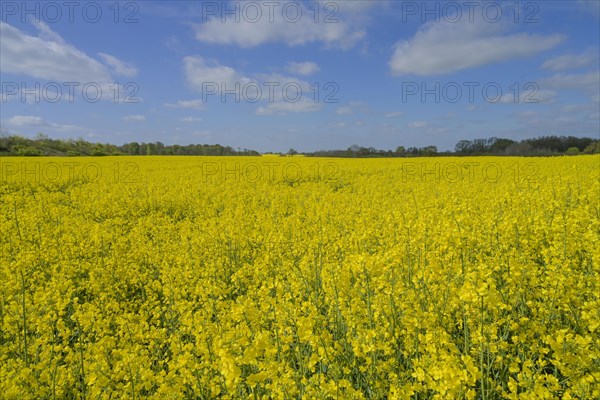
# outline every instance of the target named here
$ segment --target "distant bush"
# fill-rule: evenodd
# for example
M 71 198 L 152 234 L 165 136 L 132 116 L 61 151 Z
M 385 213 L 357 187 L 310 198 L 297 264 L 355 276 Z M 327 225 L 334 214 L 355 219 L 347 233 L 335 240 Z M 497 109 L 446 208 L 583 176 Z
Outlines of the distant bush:
M 33 147 L 27 146 L 19 146 L 15 148 L 16 152 L 17 155 L 22 156 L 41 156 L 42 152 L 38 149 Z
M 596 154 L 600 153 L 600 140 L 598 140 L 593 142 L 584 149 L 584 153 L 589 154 Z
M 569 147 L 565 153 L 567 155 L 575 155 L 579 154 L 580 151 L 579 150 L 577 147 Z

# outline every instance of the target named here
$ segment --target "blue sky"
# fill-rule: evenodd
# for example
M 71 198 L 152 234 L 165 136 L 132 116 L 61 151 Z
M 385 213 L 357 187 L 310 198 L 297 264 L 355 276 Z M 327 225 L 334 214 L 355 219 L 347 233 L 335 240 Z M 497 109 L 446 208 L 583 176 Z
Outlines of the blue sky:
M 410 2 L 406 1 L 272 1 L 181 1 L 93 2 L 3 2 L 0 9 L 1 129 L 33 138 L 39 131 L 56 138 L 77 138 L 119 144 L 132 141 L 172 144 L 209 143 L 266 151 L 309 150 L 347 148 L 354 144 L 385 149 L 398 147 L 437 145 L 440 150 L 452 149 L 458 140 L 496 136 L 519 139 L 550 134 L 600 137 L 600 1 Z

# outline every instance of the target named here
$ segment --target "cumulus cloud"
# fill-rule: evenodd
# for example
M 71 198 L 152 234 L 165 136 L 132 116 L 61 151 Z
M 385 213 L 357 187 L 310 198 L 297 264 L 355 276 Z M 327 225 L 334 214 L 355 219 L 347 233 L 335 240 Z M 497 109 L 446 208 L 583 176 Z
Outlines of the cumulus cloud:
M 146 117 L 143 115 L 136 114 L 138 115 L 128 115 L 123 117 L 123 120 L 127 122 L 142 122 L 146 120 Z
M 7 120 L 7 124 L 14 127 L 23 128 L 42 128 L 59 131 L 67 131 L 78 130 L 83 129 L 77 126 L 65 124 L 60 124 L 49 122 L 38 116 L 20 115 L 16 115 Z
M 321 71 L 319 67 L 316 63 L 312 62 L 291 62 L 287 64 L 286 69 L 289 72 L 293 74 L 304 75 L 302 76 L 310 75 L 319 71 Z
M 98 54 L 106 64 L 110 66 L 113 72 L 117 75 L 128 77 L 135 77 L 139 71 L 132 64 L 126 63 L 111 55 L 104 53 L 98 53 Z
M 557 74 L 539 81 L 540 87 L 551 89 L 580 89 L 578 90 L 597 92 L 600 87 L 600 71 L 597 70 L 584 73 L 572 74 Z
M 545 69 L 555 71 L 561 71 L 586 67 L 598 62 L 600 56 L 597 50 L 590 49 L 580 54 L 567 54 L 549 59 L 542 64 L 542 68 Z
M 165 103 L 164 105 L 165 107 L 174 108 L 181 108 L 188 109 L 203 110 L 205 107 L 205 105 L 201 99 L 193 99 L 191 100 L 180 100 L 175 103 Z
M 406 74 L 425 75 L 445 74 L 511 59 L 525 57 L 552 48 L 564 40 L 563 35 L 536 35 L 527 33 L 507 34 L 504 24 L 500 23 L 493 24 L 482 20 L 471 22 L 467 19 L 463 19 L 456 23 L 451 23 L 445 20 L 437 23 L 431 22 L 424 24 L 412 38 L 396 43 L 389 65 L 394 75 Z
M 365 30 L 355 28 L 351 20 L 338 19 L 336 23 L 325 23 L 325 16 L 321 16 L 315 23 L 314 13 L 303 4 L 299 2 L 293 8 L 297 7 L 300 9 L 283 11 L 283 6 L 279 6 L 277 12 L 270 13 L 268 9 L 263 10 L 261 17 L 255 19 L 254 15 L 238 14 L 242 16 L 236 21 L 235 16 L 226 17 L 224 22 L 221 15 L 210 16 L 207 21 L 201 24 L 195 25 L 196 37 L 199 41 L 218 44 L 233 44 L 245 48 L 249 48 L 268 43 L 284 43 L 290 46 L 295 46 L 319 42 L 329 46 L 335 46 L 348 49 L 365 36 Z M 238 3 L 229 4 L 224 2 L 220 7 L 239 8 Z M 348 14 L 358 11 L 347 7 Z
M 237 84 L 243 85 L 252 81 L 249 78 L 245 77 L 229 66 L 220 65 L 217 61 L 209 61 L 199 56 L 188 56 L 184 58 L 184 69 L 186 77 L 188 83 L 193 89 L 201 91 L 205 89 L 205 84 L 216 84 L 219 89 L 223 87 L 229 90 L 235 88 Z
M 254 74 L 251 78 L 231 67 L 219 63 L 215 60 L 209 61 L 199 56 L 189 56 L 184 58 L 184 69 L 188 84 L 192 89 L 202 92 L 208 102 L 211 97 L 223 92 L 219 97 L 223 101 L 229 100 L 233 101 L 235 93 L 236 101 L 259 102 L 269 103 L 256 109 L 256 115 L 281 115 L 290 113 L 318 111 L 322 107 L 314 102 L 314 93 L 309 83 L 298 78 L 277 73 L 271 74 Z M 179 107 L 185 106 L 181 101 L 179 104 L 169 104 L 166 106 Z M 226 94 L 223 90 L 227 90 Z
M 110 83 L 112 79 L 110 71 L 102 64 L 63 40 L 58 34 L 54 32 L 43 22 L 34 23 L 39 32 L 38 36 L 31 36 L 8 24 L 0 21 L 0 35 L 2 39 L 0 43 L 0 67 L 4 73 L 22 74 L 45 80 L 67 82 L 83 82 Z

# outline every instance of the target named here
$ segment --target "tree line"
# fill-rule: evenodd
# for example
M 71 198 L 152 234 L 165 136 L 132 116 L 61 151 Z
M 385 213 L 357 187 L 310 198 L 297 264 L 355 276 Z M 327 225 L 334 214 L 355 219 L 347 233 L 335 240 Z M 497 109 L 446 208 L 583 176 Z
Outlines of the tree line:
M 363 147 L 354 145 L 344 150 L 325 150 L 301 153 L 291 148 L 286 154 L 277 154 L 291 156 L 300 154 L 311 157 L 343 157 L 347 158 L 460 156 L 492 155 L 505 156 L 546 156 L 557 155 L 594 154 L 600 153 L 600 140 L 570 136 L 544 136 L 520 141 L 494 137 L 487 139 L 461 140 L 457 143 L 453 151 L 438 151 L 437 146 L 411 147 L 398 146 L 395 150 L 379 150 L 373 147 Z M 0 155 L 9 156 L 95 156 L 118 155 L 183 155 L 206 156 L 256 156 L 261 154 L 255 150 L 234 148 L 217 144 L 166 145 L 160 142 L 146 143 L 131 142 L 121 145 L 94 143 L 81 139 L 52 139 L 41 133 L 32 139 L 16 135 L 1 134 L 0 139 Z
M 307 156 L 328 157 L 363 158 L 372 157 L 392 157 L 473 156 L 486 155 L 509 156 L 547 156 L 558 155 L 595 154 L 600 153 L 600 139 L 582 138 L 571 136 L 544 136 L 540 137 L 518 141 L 509 139 L 492 137 L 488 139 L 460 140 L 456 145 L 453 151 L 438 151 L 437 146 L 411 147 L 398 146 L 395 150 L 379 150 L 372 147 L 362 147 L 354 145 L 344 150 L 326 150 L 303 154 Z M 290 149 L 288 155 L 299 154 L 294 149 Z
M 0 136 L 0 155 L 23 156 L 96 156 L 119 155 L 184 155 L 207 156 L 245 156 L 260 155 L 258 151 L 246 149 L 233 149 L 232 147 L 213 144 L 166 145 L 160 142 L 146 143 L 131 142 L 121 145 L 94 143 L 81 139 L 72 139 L 66 140 L 52 139 L 45 135 L 39 134 L 33 139 L 27 138 L 15 135 Z

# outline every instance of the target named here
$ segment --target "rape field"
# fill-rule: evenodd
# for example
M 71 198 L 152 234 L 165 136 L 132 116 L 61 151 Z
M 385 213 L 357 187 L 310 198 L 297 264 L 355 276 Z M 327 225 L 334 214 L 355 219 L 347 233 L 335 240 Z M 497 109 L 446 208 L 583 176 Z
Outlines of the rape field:
M 1 259 L 0 300 L 0 398 L 9 399 L 188 399 L 231 398 L 320 399 L 600 399 L 600 156 L 541 158 L 440 158 L 355 160 L 276 157 L 230 158 L 148 156 L 96 158 L 0 158 Z

